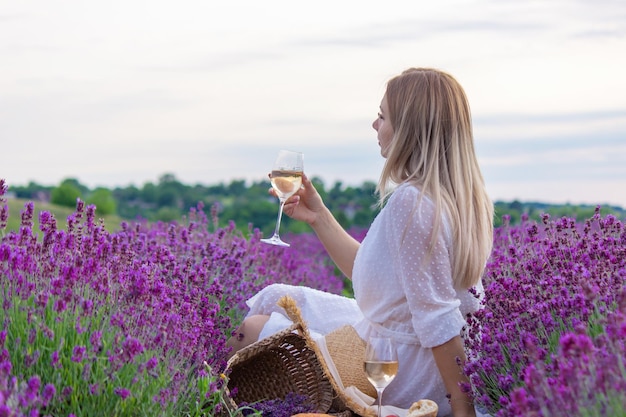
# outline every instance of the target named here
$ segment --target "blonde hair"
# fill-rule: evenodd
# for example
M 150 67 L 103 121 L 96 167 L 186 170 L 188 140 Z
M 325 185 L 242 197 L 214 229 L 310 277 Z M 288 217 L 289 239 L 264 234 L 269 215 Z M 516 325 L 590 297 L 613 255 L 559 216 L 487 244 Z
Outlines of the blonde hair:
M 391 193 L 391 184 L 411 183 L 418 187 L 435 205 L 435 219 L 430 250 L 434 246 L 444 211 L 450 221 L 453 233 L 453 250 L 452 271 L 455 288 L 469 288 L 479 281 L 492 248 L 493 240 L 493 205 L 487 193 L 475 153 L 469 104 L 463 89 L 453 77 L 441 71 L 428 68 L 411 68 L 390 80 L 387 85 L 386 98 L 389 108 L 388 118 L 395 133 L 377 187 L 381 206 Z

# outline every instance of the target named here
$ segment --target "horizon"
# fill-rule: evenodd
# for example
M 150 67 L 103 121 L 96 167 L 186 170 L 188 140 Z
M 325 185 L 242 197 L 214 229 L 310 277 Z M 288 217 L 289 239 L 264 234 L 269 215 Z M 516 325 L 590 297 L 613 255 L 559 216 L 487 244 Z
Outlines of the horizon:
M 197 185 L 200 186 L 209 187 L 222 184 L 228 186 L 231 182 L 244 181 L 247 187 L 260 183 L 264 179 L 252 180 L 246 180 L 242 178 L 234 178 L 229 181 L 220 181 L 212 183 L 193 182 L 189 183 L 182 181 L 173 173 L 164 173 L 154 181 L 148 181 L 141 184 L 134 184 L 130 183 L 125 185 L 105 186 L 101 185 L 95 186 L 90 186 L 84 183 L 78 178 L 64 178 L 76 180 L 83 186 L 87 187 L 89 191 L 93 191 L 99 187 L 105 188 L 112 191 L 116 189 L 122 189 L 133 186 L 139 189 L 149 183 L 158 185 L 160 177 L 167 175 L 173 175 L 175 180 L 185 186 L 193 187 Z M 511 204 L 517 202 L 527 205 L 569 206 L 584 207 L 591 207 L 612 208 L 620 210 L 626 210 L 626 206 L 607 203 L 601 204 L 587 203 L 553 202 L 542 200 L 524 200 L 516 199 L 510 200 L 496 199 L 492 199 L 494 204 Z M 365 180 L 360 183 L 341 184 L 342 188 L 351 187 L 357 188 L 373 181 Z M 327 182 L 322 179 L 324 188 L 326 190 L 332 188 L 337 182 Z M 45 184 L 33 181 L 34 184 L 48 188 L 53 188 L 60 184 Z M 7 184 L 9 190 L 4 197 L 13 198 L 13 192 L 10 184 Z M 30 184 L 15 184 L 16 187 L 26 187 Z M 321 179 L 319 176 L 313 175 L 310 178 L 317 178 Z

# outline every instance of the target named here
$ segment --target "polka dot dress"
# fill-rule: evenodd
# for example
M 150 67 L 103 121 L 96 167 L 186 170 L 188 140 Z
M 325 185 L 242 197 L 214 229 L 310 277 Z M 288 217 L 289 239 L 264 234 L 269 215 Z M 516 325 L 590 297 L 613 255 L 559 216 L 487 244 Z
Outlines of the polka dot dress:
M 250 300 L 251 314 L 270 314 L 282 310 L 274 305 L 280 296 L 291 292 L 301 309 L 304 317 L 312 331 L 325 334 L 346 323 L 352 324 L 364 339 L 371 333 L 393 336 L 397 344 L 400 366 L 398 374 L 384 392 L 383 403 L 405 408 L 421 398 L 427 398 L 438 402 L 440 415 L 450 414 L 450 408 L 443 383 L 433 358 L 431 348 L 444 343 L 461 333 L 465 315 L 479 307 L 479 301 L 466 290 L 454 290 L 451 273 L 452 242 L 451 229 L 445 219 L 438 229 L 434 247 L 430 252 L 431 235 L 434 231 L 435 209 L 432 202 L 411 185 L 402 184 L 394 192 L 371 226 L 357 253 L 353 269 L 353 284 L 355 300 L 302 287 L 279 285 L 268 287 Z M 266 326 L 261 336 L 268 335 L 290 324 L 278 313 Z M 482 283 L 475 289 L 482 294 Z

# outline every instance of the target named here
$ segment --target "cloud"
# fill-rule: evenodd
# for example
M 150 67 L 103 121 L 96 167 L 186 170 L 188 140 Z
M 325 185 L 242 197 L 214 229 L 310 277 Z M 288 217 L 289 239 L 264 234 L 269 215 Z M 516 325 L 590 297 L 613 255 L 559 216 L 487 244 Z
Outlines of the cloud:
M 359 47 L 378 48 L 392 44 L 429 40 L 441 36 L 450 36 L 452 32 L 460 35 L 472 33 L 493 34 L 513 33 L 520 36 L 525 36 L 548 29 L 547 25 L 497 21 L 469 16 L 460 18 L 453 16 L 445 19 L 441 18 L 431 18 L 405 19 L 365 25 L 355 25 L 341 29 L 335 29 L 333 34 L 297 39 L 290 42 L 295 48 L 306 47 L 333 47 L 342 48 Z
M 512 113 L 500 114 L 496 113 L 486 114 L 474 117 L 475 124 L 500 125 L 506 125 L 523 123 L 544 124 L 561 123 L 584 122 L 611 122 L 615 121 L 626 122 L 626 109 L 609 109 L 600 111 L 586 111 L 562 113 Z
M 564 146 L 575 148 L 582 146 L 586 146 L 590 143 L 619 144 L 626 138 L 626 109 L 608 109 L 601 111 L 586 111 L 555 113 L 494 113 L 474 115 L 475 135 L 480 146 L 486 149 L 498 149 L 503 146 L 513 150 L 519 150 L 525 148 L 538 148 L 544 150 L 548 147 L 560 148 Z
M 287 51 L 276 52 L 277 48 L 272 48 L 269 44 L 260 50 L 259 48 L 249 49 L 244 48 L 235 50 L 230 52 L 212 52 L 201 54 L 202 56 L 189 62 L 173 62 L 166 64 L 146 66 L 140 66 L 136 69 L 152 72 L 195 73 L 224 71 L 229 69 L 238 68 L 247 68 L 262 64 L 284 60 L 287 58 Z

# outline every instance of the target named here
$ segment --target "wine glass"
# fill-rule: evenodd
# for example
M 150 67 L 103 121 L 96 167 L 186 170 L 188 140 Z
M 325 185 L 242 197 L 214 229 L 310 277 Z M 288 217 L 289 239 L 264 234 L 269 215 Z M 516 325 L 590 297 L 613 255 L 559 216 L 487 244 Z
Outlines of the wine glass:
M 271 184 L 279 199 L 279 210 L 274 233 L 271 238 L 261 239 L 262 242 L 285 247 L 289 247 L 289 244 L 281 240 L 279 235 L 279 231 L 284 205 L 287 199 L 297 192 L 301 186 L 302 182 L 303 168 L 303 153 L 284 150 L 280 150 L 273 166 L 270 177 Z
M 391 382 L 395 377 L 398 371 L 398 359 L 397 354 L 393 340 L 388 337 L 373 336 L 368 339 L 365 356 L 364 366 L 365 372 L 369 381 L 377 391 L 378 417 L 381 417 L 382 397 L 383 391 Z

